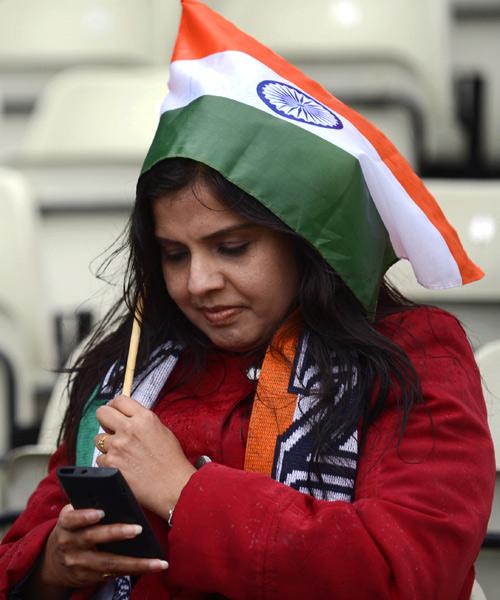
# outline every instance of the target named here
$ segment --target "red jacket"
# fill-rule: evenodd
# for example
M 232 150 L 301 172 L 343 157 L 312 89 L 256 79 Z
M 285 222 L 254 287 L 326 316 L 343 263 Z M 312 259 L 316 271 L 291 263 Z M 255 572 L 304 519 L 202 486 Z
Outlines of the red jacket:
M 241 401 L 252 389 L 235 357 L 226 357 L 223 397 L 211 394 L 208 383 L 218 380 L 218 374 L 208 373 L 202 381 L 167 395 L 154 408 L 162 420 L 174 431 L 190 460 L 207 453 L 216 461 L 200 469 L 187 484 L 174 511 L 174 525 L 168 534 L 166 524 L 151 516 L 157 534 L 167 547 L 170 567 L 167 573 L 140 577 L 131 597 L 142 600 L 162 598 L 200 600 L 213 591 L 231 599 L 286 599 L 385 600 L 468 600 L 474 577 L 473 563 L 479 551 L 491 508 L 495 471 L 494 457 L 477 367 L 462 328 L 453 317 L 436 309 L 421 308 L 386 319 L 377 327 L 406 351 L 421 379 L 426 404 L 413 409 L 401 444 L 396 438 L 400 414 L 397 407 L 397 388 L 392 391 L 387 409 L 367 433 L 365 450 L 360 456 L 354 503 L 318 501 L 263 476 L 242 471 L 247 417 Z M 54 469 L 62 461 L 60 449 L 51 460 L 50 472 L 32 496 L 26 509 L 0 545 L 0 598 L 6 598 L 7 591 L 25 577 L 40 552 L 65 500 L 55 479 Z M 86 598 L 92 592 L 84 589 L 73 597 Z

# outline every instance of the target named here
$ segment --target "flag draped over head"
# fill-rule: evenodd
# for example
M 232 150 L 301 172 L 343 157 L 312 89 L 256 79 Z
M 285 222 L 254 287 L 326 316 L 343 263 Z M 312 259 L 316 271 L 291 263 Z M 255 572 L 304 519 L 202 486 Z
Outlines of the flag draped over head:
M 143 173 L 164 158 L 185 157 L 207 164 L 233 183 L 257 199 L 290 227 L 311 242 L 366 307 L 373 309 L 384 273 L 399 257 L 409 259 L 419 283 L 430 288 L 455 287 L 478 279 L 484 274 L 467 256 L 456 233 L 423 183 L 387 138 L 366 120 L 282 58 L 243 32 L 205 5 L 195 0 L 184 0 L 180 27 L 170 67 L 169 92 L 163 104 L 159 126 L 143 167 Z

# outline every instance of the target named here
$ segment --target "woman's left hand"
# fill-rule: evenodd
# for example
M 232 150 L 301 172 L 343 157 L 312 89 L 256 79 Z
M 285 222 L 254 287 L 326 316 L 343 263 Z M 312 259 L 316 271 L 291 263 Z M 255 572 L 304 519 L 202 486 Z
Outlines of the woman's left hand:
M 99 467 L 114 467 L 120 470 L 130 486 L 140 504 L 166 519 L 170 510 L 174 507 L 183 488 L 191 476 L 196 470 L 187 459 L 175 435 L 165 426 L 153 412 L 145 408 L 129 397 L 121 395 L 116 397 L 106 405 L 99 407 L 96 414 L 98 420 L 107 433 L 96 435 L 96 441 L 103 439 L 100 449 L 105 450 L 96 460 Z

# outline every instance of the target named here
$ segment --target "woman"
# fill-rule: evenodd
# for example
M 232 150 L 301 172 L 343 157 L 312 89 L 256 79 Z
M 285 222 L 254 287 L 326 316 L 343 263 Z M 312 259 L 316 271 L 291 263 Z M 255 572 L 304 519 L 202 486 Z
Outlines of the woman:
M 424 189 L 386 139 L 372 165 L 367 144 L 356 163 L 336 149 L 333 175 L 322 168 L 322 156 L 310 153 L 313 127 L 330 127 L 333 136 L 349 124 L 320 102 L 294 113 L 297 93 L 285 118 L 310 119 L 305 129 L 271 117 L 270 110 L 282 110 L 279 102 L 262 115 L 234 104 L 232 99 L 206 93 L 182 106 L 183 92 L 201 89 L 204 84 L 182 70 L 189 64 L 184 35 L 194 31 L 196 55 L 200 26 L 209 40 L 238 39 L 253 57 L 266 53 L 197 2 L 186 1 L 166 110 L 141 175 L 130 230 L 129 267 L 124 297 L 97 331 L 76 367 L 61 446 L 51 461 L 50 470 L 0 548 L 0 589 L 6 597 L 61 598 L 329 598 L 468 599 L 474 577 L 473 564 L 485 533 L 493 490 L 494 464 L 479 376 L 468 342 L 458 322 L 445 312 L 408 303 L 383 281 L 383 272 L 399 256 L 408 255 L 419 276 L 435 284 L 449 282 L 435 231 L 427 238 L 412 211 L 415 234 L 388 213 L 396 183 L 376 171 L 386 169 L 386 150 L 420 195 Z M 101 525 L 98 511 L 72 510 L 56 482 L 55 467 L 73 462 L 119 467 L 148 516 L 170 563 L 105 554 L 97 550 L 100 542 L 138 536 L 135 526 Z M 131 398 L 119 395 L 133 312 L 140 296 L 145 303 L 136 381 Z M 463 282 L 480 274 L 443 224 L 440 230 L 459 259 Z M 286 84 L 263 80 L 254 90 L 269 103 Z M 195 68 L 203 80 L 206 61 Z M 322 137 L 317 148 L 330 156 Z M 280 143 L 285 139 L 300 139 L 300 145 Z M 196 469 L 201 456 L 212 461 Z M 224 79 L 219 70 L 209 81 Z M 217 53 L 216 68 L 226 59 Z
M 26 584 L 35 598 L 66 597 L 69 589 L 83 589 L 90 598 L 105 575 L 140 575 L 132 597 L 173 597 L 202 598 L 212 591 L 230 597 L 324 597 L 467 598 L 473 577 L 471 568 L 484 534 L 491 496 L 492 459 L 478 374 L 466 339 L 456 319 L 437 309 L 414 307 L 383 285 L 374 324 L 366 310 L 311 246 L 255 201 L 208 167 L 187 159 L 166 159 L 141 177 L 131 228 L 131 264 L 127 298 L 132 306 L 141 289 L 146 299 L 140 360 L 143 373 L 151 366 L 150 350 L 171 339 L 184 351 L 163 350 L 162 365 L 179 351 L 181 355 L 152 412 L 122 395 L 97 409 L 97 419 L 109 434 L 98 434 L 104 449 L 96 464 L 119 467 L 142 505 L 148 509 L 159 538 L 168 549 L 171 568 L 165 574 L 162 561 L 105 555 L 95 550 L 96 543 L 135 536 L 134 526 L 100 526 L 97 511 L 76 511 L 67 506 L 53 474 L 56 465 L 74 462 L 77 430 L 92 390 L 114 361 L 123 362 L 131 321 L 130 315 L 80 359 L 67 416 L 63 446 L 52 460 L 51 473 L 31 500 L 26 513 L 5 540 L 4 565 L 19 562 L 26 572 L 26 560 L 15 556 L 17 545 L 33 557 L 44 552 Z M 313 387 L 320 400 L 311 412 L 313 456 L 307 477 L 287 487 L 260 474 L 241 471 L 248 442 L 249 411 L 257 383 L 246 376 L 247 369 L 260 365 L 274 334 L 274 366 L 284 357 L 287 370 L 287 341 L 308 331 L 308 360 L 320 368 L 314 382 L 305 382 L 303 367 L 301 385 Z M 209 454 L 214 462 L 197 471 L 192 464 L 200 454 Z M 353 430 L 359 432 L 359 460 L 349 443 Z M 335 493 L 344 500 L 331 502 L 321 499 Z M 279 421 L 287 410 L 277 407 L 274 417 Z M 172 508 L 172 529 L 168 535 L 166 522 Z M 307 412 L 307 392 L 303 390 L 302 411 Z

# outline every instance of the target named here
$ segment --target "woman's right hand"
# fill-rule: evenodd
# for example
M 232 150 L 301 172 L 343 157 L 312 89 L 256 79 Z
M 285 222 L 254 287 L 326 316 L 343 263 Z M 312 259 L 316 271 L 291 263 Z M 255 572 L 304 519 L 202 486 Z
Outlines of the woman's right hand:
M 58 520 L 47 541 L 41 566 L 38 572 L 37 583 L 43 587 L 64 588 L 78 588 L 102 583 L 106 577 L 118 575 L 128 575 L 137 576 L 147 573 L 162 571 L 168 567 L 168 563 L 160 559 L 143 559 L 125 556 L 100 551 L 95 547 L 101 543 L 133 538 L 141 532 L 137 525 L 113 524 L 99 525 L 103 515 L 102 511 L 92 509 L 76 510 L 70 505 L 66 505 L 61 511 Z

